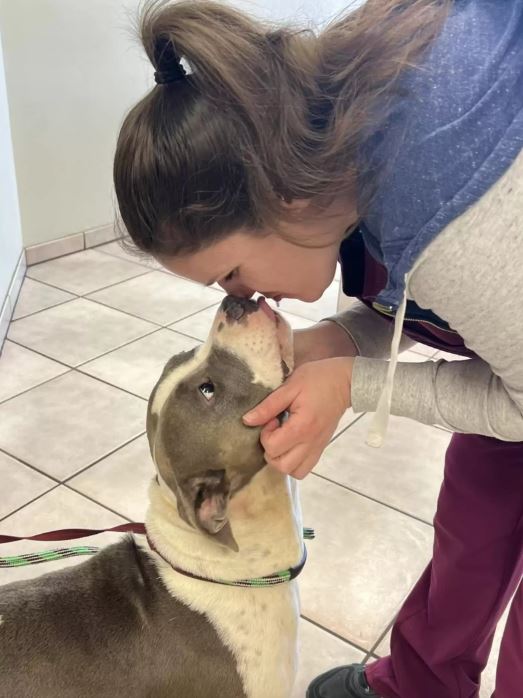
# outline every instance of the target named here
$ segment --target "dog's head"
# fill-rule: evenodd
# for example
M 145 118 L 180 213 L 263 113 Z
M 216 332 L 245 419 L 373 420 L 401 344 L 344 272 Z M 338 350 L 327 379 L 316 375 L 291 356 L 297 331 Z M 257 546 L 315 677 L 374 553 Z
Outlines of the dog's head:
M 227 296 L 221 304 L 206 343 L 191 351 L 174 356 L 167 364 L 148 402 L 147 431 L 151 453 L 162 481 L 175 495 L 180 516 L 190 525 L 213 537 L 216 541 L 233 549 L 238 550 L 228 520 L 227 509 L 229 500 L 265 465 L 264 454 L 259 441 L 259 429 L 245 426 L 241 417 L 281 384 L 293 367 L 292 331 L 283 317 L 272 311 L 264 299 L 258 302 Z

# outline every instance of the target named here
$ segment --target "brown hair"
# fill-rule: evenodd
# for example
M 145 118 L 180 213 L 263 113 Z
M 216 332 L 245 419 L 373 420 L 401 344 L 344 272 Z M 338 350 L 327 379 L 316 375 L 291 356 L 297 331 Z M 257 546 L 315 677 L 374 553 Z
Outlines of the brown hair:
M 167 1 L 148 1 L 141 15 L 141 40 L 154 67 L 160 74 L 172 70 L 173 58 L 190 66 L 188 77 L 156 86 L 126 115 L 118 140 L 114 164 L 114 181 L 121 219 L 135 246 L 154 255 L 180 255 L 194 252 L 242 227 L 254 231 L 277 225 L 287 214 L 283 202 L 296 198 L 314 201 L 345 191 L 355 191 L 356 176 L 365 165 L 357 160 L 362 144 L 382 124 L 402 70 L 411 65 L 440 28 L 449 3 L 445 0 L 370 0 L 316 34 L 310 30 L 270 26 L 224 4 L 202 0 Z

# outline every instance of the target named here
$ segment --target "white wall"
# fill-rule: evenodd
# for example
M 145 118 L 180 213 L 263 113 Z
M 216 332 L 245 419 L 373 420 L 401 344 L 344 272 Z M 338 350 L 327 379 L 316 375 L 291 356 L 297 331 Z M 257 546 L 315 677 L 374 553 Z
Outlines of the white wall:
M 138 99 L 152 82 L 152 71 L 130 31 L 131 18 L 135 16 L 139 0 L 0 0 L 0 24 L 4 39 L 5 64 L 24 244 L 31 245 L 109 223 L 113 221 L 112 160 L 116 136 L 125 111 Z M 339 12 L 345 4 L 335 0 L 323 0 L 320 9 L 316 0 L 232 0 L 255 15 L 281 19 L 297 18 L 319 22 Z
M 4 53 L 24 244 L 31 245 L 111 222 L 113 218 L 112 188 L 112 158 L 117 132 L 125 111 L 145 91 L 150 71 L 130 33 L 130 17 L 139 3 L 135 0 L 0 0 L 0 20 L 4 41 Z
M 11 141 L 11 136 L 6 89 L 5 84 L 1 34 L 0 37 L 0 312 L 1 310 L 15 269 L 22 250 L 22 239 L 20 225 L 15 171 Z

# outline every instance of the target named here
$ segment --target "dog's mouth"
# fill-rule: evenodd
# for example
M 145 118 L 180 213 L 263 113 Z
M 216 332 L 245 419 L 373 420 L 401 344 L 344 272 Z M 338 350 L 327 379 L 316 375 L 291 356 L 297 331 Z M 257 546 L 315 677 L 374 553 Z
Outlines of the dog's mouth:
M 280 377 L 286 378 L 292 370 L 294 362 L 293 335 L 289 324 L 285 318 L 271 307 L 263 295 L 255 300 L 226 295 L 219 309 L 210 337 L 220 345 L 231 350 L 244 359 L 247 364 L 254 368 L 254 372 L 258 376 L 271 374 L 273 376 L 266 384 L 276 388 L 274 367 L 276 363 L 281 370 Z
M 279 324 L 278 322 L 280 317 L 269 305 L 265 297 L 264 296 L 260 296 L 257 301 L 258 308 L 259 308 L 264 312 L 266 316 L 277 324 Z

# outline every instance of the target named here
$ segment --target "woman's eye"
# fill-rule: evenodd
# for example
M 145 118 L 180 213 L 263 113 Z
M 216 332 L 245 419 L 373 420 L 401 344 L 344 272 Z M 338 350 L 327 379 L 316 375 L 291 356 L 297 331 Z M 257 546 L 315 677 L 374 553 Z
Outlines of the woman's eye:
M 237 271 L 237 269 L 233 269 L 231 272 L 224 277 L 223 281 L 228 282 L 232 280 L 236 275 Z
M 207 400 L 211 400 L 214 396 L 214 384 L 209 381 L 204 383 L 199 386 L 199 390 L 202 394 Z

